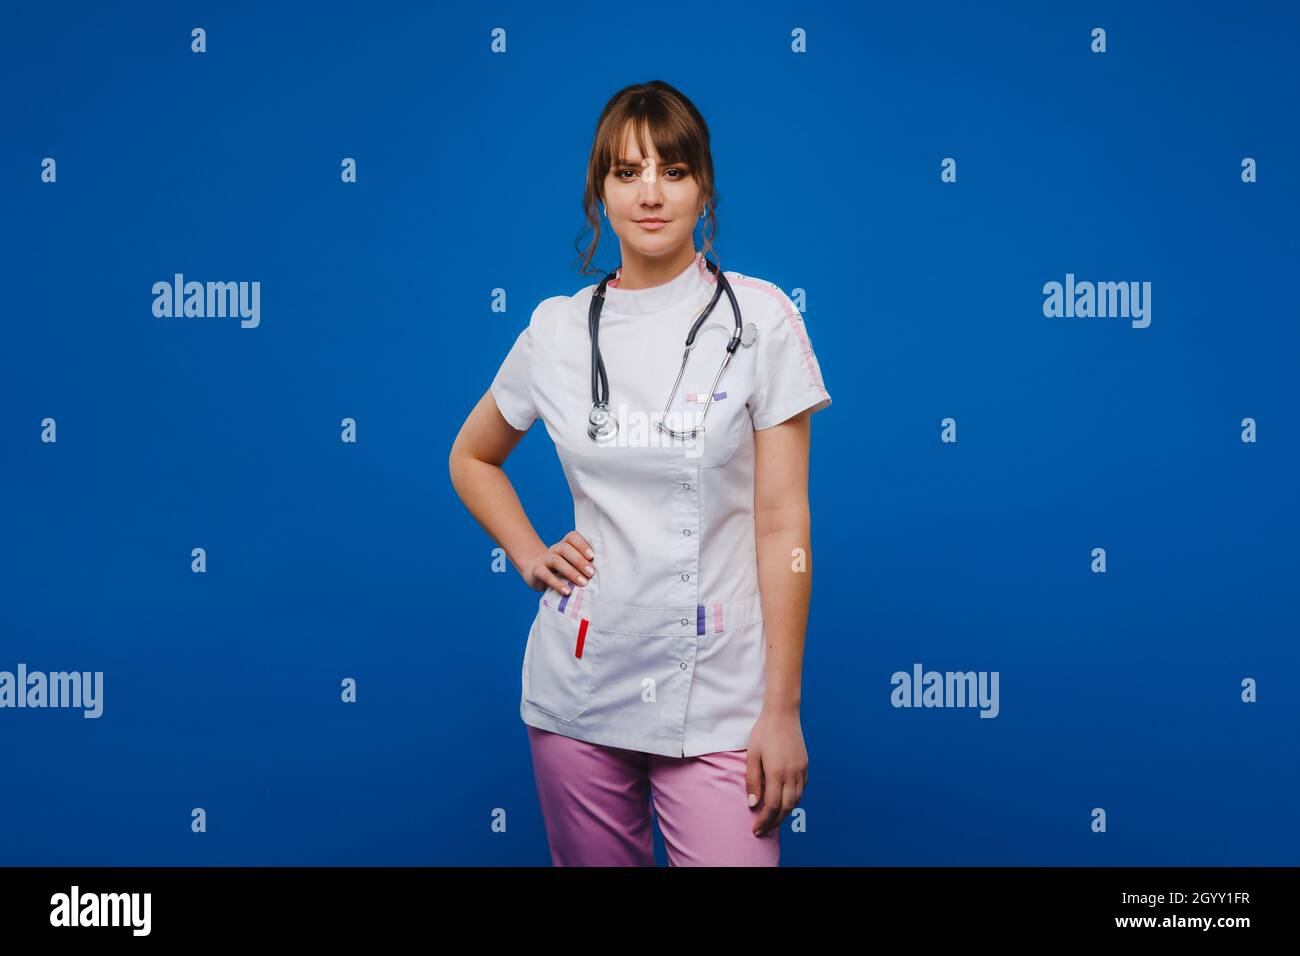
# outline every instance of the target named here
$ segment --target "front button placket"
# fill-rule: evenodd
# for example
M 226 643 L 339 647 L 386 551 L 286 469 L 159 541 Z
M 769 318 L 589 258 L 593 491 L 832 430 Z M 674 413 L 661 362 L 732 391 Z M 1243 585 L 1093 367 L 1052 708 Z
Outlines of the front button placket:
M 671 698 L 675 706 L 671 718 L 674 722 L 673 728 L 681 754 L 685 755 L 687 743 L 695 737 L 694 728 L 688 728 L 686 716 L 689 708 L 699 642 L 696 629 L 698 623 L 693 619 L 683 619 L 684 624 L 679 635 L 671 639 L 672 652 L 677 657 L 677 669 L 669 679 L 674 688 Z
M 678 668 L 673 678 L 675 684 L 680 681 L 681 693 L 674 695 L 674 700 L 681 702 L 682 711 L 675 715 L 681 751 L 684 755 L 687 741 L 686 712 L 695 671 L 694 665 L 699 639 L 698 615 L 696 611 L 701 601 L 698 589 L 701 509 L 699 470 L 685 462 L 676 462 L 664 480 L 671 482 L 673 489 L 671 513 L 666 516 L 668 523 L 664 531 L 669 537 L 674 573 L 669 587 L 673 605 L 693 609 L 688 616 L 681 617 L 673 645 L 678 661 Z
M 674 488 L 673 503 L 666 530 L 672 541 L 670 548 L 673 557 L 674 577 L 670 584 L 673 606 L 694 607 L 699 603 L 698 584 L 700 505 L 698 469 L 677 461 L 666 478 Z M 688 626 L 693 630 L 695 621 L 691 620 Z

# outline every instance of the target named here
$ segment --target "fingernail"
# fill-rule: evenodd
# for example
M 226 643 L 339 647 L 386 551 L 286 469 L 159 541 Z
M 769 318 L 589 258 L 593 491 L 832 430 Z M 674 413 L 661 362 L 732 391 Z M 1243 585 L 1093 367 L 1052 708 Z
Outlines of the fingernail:
M 750 793 L 748 796 L 748 804 L 751 808 L 755 806 L 758 802 L 758 798 L 756 794 Z
M 563 593 L 567 595 L 569 595 L 571 590 L 567 585 L 563 588 Z
M 594 569 L 588 565 L 585 569 L 587 575 L 590 576 L 594 575 Z
M 580 577 L 578 581 L 577 582 L 580 586 L 584 586 L 587 583 L 586 580 Z
M 590 559 L 594 559 L 594 552 L 590 549 L 586 549 L 586 556 Z

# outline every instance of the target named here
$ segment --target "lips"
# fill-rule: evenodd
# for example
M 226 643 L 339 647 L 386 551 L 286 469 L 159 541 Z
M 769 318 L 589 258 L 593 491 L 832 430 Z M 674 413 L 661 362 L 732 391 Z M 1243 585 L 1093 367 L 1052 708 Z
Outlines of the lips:
M 658 219 L 646 219 L 637 221 L 637 224 L 648 230 L 657 230 L 667 224 L 667 221 Z

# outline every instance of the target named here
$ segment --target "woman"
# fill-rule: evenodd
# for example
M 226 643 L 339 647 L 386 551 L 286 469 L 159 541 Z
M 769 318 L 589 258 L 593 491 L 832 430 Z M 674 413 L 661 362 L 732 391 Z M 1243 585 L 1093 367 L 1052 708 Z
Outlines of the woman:
M 538 791 L 554 865 L 652 865 L 651 800 L 672 865 L 778 865 L 780 824 L 797 804 L 806 782 L 807 757 L 799 717 L 802 652 L 810 590 L 807 479 L 811 412 L 831 404 L 799 312 L 775 284 L 736 273 L 721 274 L 707 258 L 712 236 L 696 251 L 693 228 L 707 216 L 716 236 L 716 197 L 707 125 L 692 103 L 670 85 L 656 81 L 617 92 L 601 113 L 588 167 L 585 210 L 595 234 L 582 259 L 585 276 L 600 239 L 599 201 L 619 241 L 621 266 L 603 282 L 540 302 L 455 441 L 450 458 L 451 481 L 470 512 L 503 548 L 529 587 L 543 592 L 524 653 L 520 711 L 529 736 Z M 527 429 L 540 417 L 553 440 L 574 497 L 575 529 L 549 547 L 535 534 L 501 465 Z M 687 334 L 712 303 L 666 410 L 663 403 L 680 372 Z M 727 360 L 735 328 L 732 294 L 747 329 Z M 610 423 L 588 417 L 594 404 L 606 399 Z

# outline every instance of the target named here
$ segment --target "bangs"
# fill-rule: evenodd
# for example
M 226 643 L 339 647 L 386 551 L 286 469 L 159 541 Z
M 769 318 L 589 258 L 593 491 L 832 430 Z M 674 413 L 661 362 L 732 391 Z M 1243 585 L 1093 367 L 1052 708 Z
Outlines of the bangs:
M 604 161 L 606 170 L 615 168 L 623 159 L 630 159 L 632 150 L 628 147 L 629 140 L 635 142 L 643 158 L 657 152 L 661 166 L 684 162 L 694 171 L 698 164 L 698 144 L 694 143 L 689 127 L 674 121 L 672 117 L 658 111 L 653 111 L 642 117 L 628 117 L 618 126 L 619 130 L 606 145 Z

